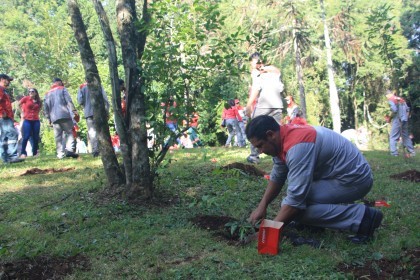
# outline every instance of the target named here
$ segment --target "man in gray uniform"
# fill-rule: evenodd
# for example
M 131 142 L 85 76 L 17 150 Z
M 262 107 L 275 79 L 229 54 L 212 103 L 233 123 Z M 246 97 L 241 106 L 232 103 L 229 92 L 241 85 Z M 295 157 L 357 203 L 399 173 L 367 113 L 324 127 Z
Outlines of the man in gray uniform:
M 250 220 L 254 223 L 265 217 L 267 207 L 279 194 L 284 183 L 288 180 L 287 194 L 281 203 L 281 207 L 274 220 L 286 223 L 293 221 L 306 225 L 351 231 L 357 235 L 351 240 L 355 243 L 362 243 L 368 241 L 372 236 L 376 228 L 380 226 L 383 216 L 380 211 L 361 204 L 354 204 L 355 200 L 362 199 L 371 189 L 373 182 L 370 166 L 356 147 L 349 141 L 340 135 L 326 128 L 289 124 L 280 127 L 276 121 L 270 116 L 259 116 L 251 121 L 246 128 L 246 133 L 249 140 L 259 151 L 273 157 L 273 165 L 268 186 L 258 206 L 250 216 Z
M 91 98 L 87 83 L 86 82 L 80 86 L 78 90 L 77 99 L 78 103 L 84 108 L 84 116 L 86 120 L 88 131 L 88 136 L 89 140 L 92 150 L 92 155 L 96 158 L 99 154 L 99 149 L 96 129 L 95 129 L 94 125 L 94 121 L 93 108 L 91 102 Z M 107 112 L 109 113 L 109 103 L 104 89 L 102 88 L 101 90 Z
M 394 156 L 398 156 L 397 142 L 402 138 L 402 143 L 409 153 L 410 156 L 415 156 L 415 152 L 413 144 L 409 136 L 408 126 L 408 122 L 410 110 L 406 103 L 404 99 L 395 95 L 395 91 L 387 91 L 386 97 L 390 106 L 391 111 L 391 115 L 389 118 L 391 125 L 391 131 L 389 137 L 390 154 Z
M 78 113 L 67 90 L 64 86 L 62 80 L 58 78 L 54 78 L 52 87 L 46 94 L 44 100 L 44 114 L 45 116 L 53 127 L 56 145 L 57 158 L 61 158 L 68 157 L 77 158 L 78 154 L 74 153 L 73 148 L 74 137 L 72 131 L 73 126 L 72 113 L 75 119 L 79 118 Z
M 282 118 L 283 102 L 283 97 L 281 93 L 283 90 L 284 86 L 281 80 L 279 68 L 269 65 L 268 66 L 264 65 L 260 54 L 257 52 L 251 55 L 250 60 L 251 67 L 252 85 L 250 94 L 245 111 L 248 117 L 254 118 L 261 115 L 265 115 L 272 116 L 279 124 Z M 246 160 L 251 163 L 259 163 L 259 153 L 251 144 L 251 153 Z

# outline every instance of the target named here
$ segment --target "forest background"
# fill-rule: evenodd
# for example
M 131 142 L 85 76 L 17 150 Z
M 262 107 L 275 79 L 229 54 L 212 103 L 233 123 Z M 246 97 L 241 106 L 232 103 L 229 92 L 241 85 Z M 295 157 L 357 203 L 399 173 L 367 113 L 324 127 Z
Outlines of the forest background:
M 387 89 L 396 89 L 408 102 L 412 110 L 411 129 L 416 140 L 420 138 L 419 59 L 419 5 L 414 1 L 393 1 L 389 0 L 373 1 L 271 1 L 187 1 L 151 1 L 151 22 L 144 54 L 139 64 L 147 81 L 144 88 L 149 108 L 148 119 L 154 125 L 163 124 L 163 119 L 159 106 L 170 96 L 174 96 L 180 105 L 174 113 L 179 115 L 181 121 L 185 113 L 199 112 L 200 118 L 199 134 L 206 144 L 212 146 L 222 144 L 226 133 L 219 126 L 222 103 L 231 98 L 240 98 L 244 105 L 247 99 L 250 81 L 248 56 L 255 51 L 261 52 L 267 62 L 281 68 L 286 95 L 293 95 L 298 103 L 305 104 L 307 117 L 310 124 L 333 128 L 332 107 L 338 106 L 341 131 L 350 128 L 367 127 L 375 140 L 387 141 L 387 128 L 384 117 L 389 111 L 384 94 Z M 31 1 L 5 0 L 0 8 L 0 24 L 2 32 L 0 44 L 0 72 L 9 74 L 15 78 L 11 87 L 14 96 L 27 94 L 27 87 L 36 87 L 43 94 L 50 88 L 52 77 L 61 77 L 75 100 L 78 85 L 84 82 L 85 75 L 69 18 L 66 1 Z M 111 98 L 111 85 L 105 41 L 92 2 L 87 0 L 78 0 L 104 88 Z M 338 97 L 338 103 L 330 102 L 330 83 L 327 70 L 323 11 L 325 17 L 331 44 L 332 62 Z M 109 0 L 102 3 L 116 35 L 115 1 Z M 43 142 L 45 152 L 54 152 L 52 131 L 43 125 Z M 85 123 L 81 121 L 81 136 L 86 137 Z M 297 76 L 298 54 L 302 77 Z M 124 70 L 121 64 L 119 68 L 120 77 L 124 78 Z M 113 127 L 113 118 L 110 119 L 111 134 Z M 141 12 L 142 2 L 136 4 Z M 116 55 L 121 59 L 121 53 Z

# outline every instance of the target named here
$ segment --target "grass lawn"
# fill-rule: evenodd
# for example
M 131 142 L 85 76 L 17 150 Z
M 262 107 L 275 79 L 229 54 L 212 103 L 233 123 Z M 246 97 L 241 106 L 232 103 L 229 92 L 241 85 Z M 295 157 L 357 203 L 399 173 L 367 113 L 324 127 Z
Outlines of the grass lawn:
M 316 234 L 303 230 L 300 235 L 317 239 L 322 244 L 318 249 L 307 245 L 295 246 L 286 238 L 282 240 L 280 253 L 276 256 L 259 255 L 256 248 L 257 242 L 253 241 L 245 245 L 231 242 L 193 223 L 194 218 L 201 215 L 226 216 L 243 221 L 257 205 L 265 189 L 266 181 L 263 177 L 251 176 L 238 169 L 225 170 L 221 167 L 234 162 L 244 163 L 249 149 L 204 148 L 202 149 L 178 150 L 168 155 L 159 173 L 156 190 L 156 197 L 152 202 L 141 205 L 131 205 L 119 199 L 110 199 L 102 194 L 107 185 L 100 159 L 85 155 L 78 159 L 59 160 L 52 156 L 29 158 L 23 163 L 11 165 L 0 165 L 0 279 L 16 279 L 18 270 L 41 268 L 53 279 L 169 279 L 350 279 L 364 277 L 368 279 L 419 279 L 419 220 L 420 214 L 419 182 L 391 179 L 391 175 L 415 169 L 420 170 L 420 152 L 415 158 L 392 157 L 385 151 L 373 151 L 363 152 L 373 168 L 375 180 L 373 189 L 366 198 L 371 201 L 384 199 L 392 206 L 382 208 L 385 217 L 382 226 L 371 243 L 364 245 L 354 245 L 347 240 L 348 233 L 328 230 Z M 40 169 L 65 168 L 70 170 L 63 172 L 20 176 L 28 170 L 35 167 Z M 257 168 L 268 172 L 271 167 L 271 158 L 265 156 Z M 277 202 L 270 206 L 268 218 L 273 218 L 278 206 Z M 44 279 L 33 271 L 25 279 Z

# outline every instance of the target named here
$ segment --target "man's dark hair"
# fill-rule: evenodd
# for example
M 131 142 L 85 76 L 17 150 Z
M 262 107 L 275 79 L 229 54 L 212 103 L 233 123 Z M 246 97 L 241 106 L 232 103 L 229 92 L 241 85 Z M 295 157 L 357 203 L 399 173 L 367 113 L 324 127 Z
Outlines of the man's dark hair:
M 274 132 L 276 132 L 280 131 L 280 127 L 273 117 L 265 115 L 261 115 L 251 120 L 246 127 L 246 135 L 248 139 L 250 139 L 254 138 L 260 140 L 266 140 L 267 138 L 266 132 L 270 130 Z
M 252 54 L 251 55 L 249 59 L 249 61 L 251 61 L 255 59 L 256 59 L 258 64 L 263 64 L 263 62 L 264 62 L 260 53 L 258 52 L 256 52 Z
M 230 107 L 234 107 L 235 105 L 235 101 L 233 99 L 229 99 L 228 102 L 228 103 Z

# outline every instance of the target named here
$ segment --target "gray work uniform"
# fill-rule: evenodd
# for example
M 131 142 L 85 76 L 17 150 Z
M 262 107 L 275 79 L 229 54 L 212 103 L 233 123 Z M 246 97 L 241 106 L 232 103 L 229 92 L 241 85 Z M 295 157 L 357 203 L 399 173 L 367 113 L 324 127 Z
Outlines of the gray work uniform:
M 301 223 L 315 226 L 345 230 L 357 233 L 360 224 L 365 212 L 365 206 L 361 204 L 354 204 L 354 201 L 362 198 L 371 190 L 373 179 L 370 166 L 364 157 L 352 143 L 340 135 L 327 128 L 295 125 L 286 125 L 281 127 L 281 144 L 282 153 L 277 157 L 273 157 L 274 165 L 269 179 L 282 186 L 288 180 L 287 194 L 281 205 L 287 205 L 304 210 L 303 215 L 298 219 Z
M 44 114 L 45 116 L 53 126 L 55 138 L 57 157 L 62 159 L 65 155 L 66 151 L 73 152 L 73 144 L 75 140 L 72 131 L 73 127 L 72 112 L 76 110 L 71 98 L 66 88 L 62 86 L 53 86 L 45 96 L 44 101 Z
M 391 155 L 397 156 L 398 154 L 397 144 L 401 136 L 402 144 L 407 150 L 410 154 L 415 154 L 414 147 L 412 142 L 409 136 L 408 126 L 409 112 L 409 108 L 403 98 L 393 96 L 388 100 L 393 116 L 391 120 L 391 131 L 389 137 L 389 141 L 390 151 Z

